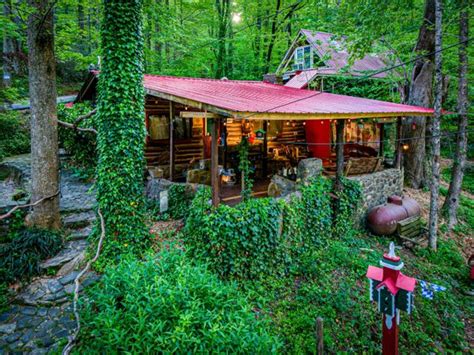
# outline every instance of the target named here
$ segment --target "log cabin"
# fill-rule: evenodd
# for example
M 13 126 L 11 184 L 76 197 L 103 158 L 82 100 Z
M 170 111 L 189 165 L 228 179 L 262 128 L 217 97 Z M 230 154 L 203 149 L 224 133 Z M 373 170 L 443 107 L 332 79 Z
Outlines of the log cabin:
M 249 156 L 257 185 L 264 194 L 270 177 L 277 173 L 291 179 L 300 160 L 310 157 L 322 159 L 326 174 L 334 174 L 339 166 L 344 165 L 344 174 L 349 175 L 371 173 L 384 168 L 384 124 L 396 122 L 396 133 L 400 131 L 402 116 L 432 116 L 432 109 L 381 101 L 301 89 L 259 81 L 222 80 L 151 75 L 144 75 L 146 97 L 144 110 L 147 135 L 145 154 L 148 168 L 158 176 L 172 180 L 211 184 L 213 188 L 213 200 L 215 204 L 226 197 L 223 180 L 231 186 L 238 180 L 237 170 L 238 164 L 237 144 L 246 136 L 251 144 Z M 98 80 L 100 75 L 99 71 L 91 71 L 75 101 L 95 100 Z M 401 142 L 397 139 L 395 160 L 387 163 L 399 168 L 401 156 Z M 342 145 L 345 149 L 335 149 Z

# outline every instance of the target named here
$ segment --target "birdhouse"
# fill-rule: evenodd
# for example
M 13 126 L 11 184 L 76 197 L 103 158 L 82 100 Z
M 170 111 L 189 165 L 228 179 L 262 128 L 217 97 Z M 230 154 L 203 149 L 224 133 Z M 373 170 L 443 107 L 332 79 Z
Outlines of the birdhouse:
M 383 320 L 383 354 L 398 354 L 398 327 L 400 320 L 400 310 L 410 314 L 413 308 L 413 294 L 416 282 L 416 279 L 405 275 L 400 272 L 404 265 L 399 256 L 395 256 L 395 247 L 392 241 L 389 248 L 389 253 L 384 254 L 380 262 L 381 268 L 373 266 L 369 266 L 366 275 L 369 280 L 370 300 L 376 302 L 378 306 L 378 311 L 384 315 Z
M 390 249 L 388 254 L 384 254 L 380 262 L 382 268 L 371 266 L 368 267 L 367 275 L 370 285 L 370 299 L 378 303 L 378 308 L 380 312 L 392 317 L 396 315 L 395 309 L 401 310 L 410 314 L 412 309 L 413 301 L 413 293 L 416 281 L 415 279 L 404 275 L 400 271 L 403 267 L 403 263 L 399 257 L 395 255 L 394 245 L 392 241 L 390 245 Z
M 261 140 L 263 140 L 266 132 L 262 129 L 259 129 L 255 131 L 255 133 L 256 139 Z

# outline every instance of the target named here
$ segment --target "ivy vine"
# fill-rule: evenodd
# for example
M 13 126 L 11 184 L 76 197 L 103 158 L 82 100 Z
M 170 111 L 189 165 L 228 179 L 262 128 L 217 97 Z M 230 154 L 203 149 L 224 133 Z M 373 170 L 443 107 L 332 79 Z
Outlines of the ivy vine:
M 251 168 L 249 158 L 248 160 L 249 153 L 249 149 L 250 145 L 247 137 L 242 137 L 241 141 L 238 146 L 239 160 L 239 169 L 242 174 L 242 180 L 243 178 L 241 195 L 242 197 L 242 201 L 248 200 L 252 197 L 252 193 L 253 181 L 250 177 Z
M 143 253 L 151 239 L 145 225 L 144 212 L 143 179 L 145 130 L 144 119 L 143 54 L 142 17 L 143 2 L 139 0 L 127 1 L 103 0 L 103 17 L 101 31 L 101 39 L 103 62 L 99 78 L 98 89 L 97 124 L 98 129 L 97 146 L 98 150 L 97 187 L 98 204 L 104 216 L 107 236 L 102 255 L 115 259 L 124 252 L 138 255 Z

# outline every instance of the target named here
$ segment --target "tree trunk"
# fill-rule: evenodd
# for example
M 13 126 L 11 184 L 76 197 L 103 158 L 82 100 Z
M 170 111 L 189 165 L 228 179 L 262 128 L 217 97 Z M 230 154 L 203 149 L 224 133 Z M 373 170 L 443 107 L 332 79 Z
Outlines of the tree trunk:
M 467 142 L 467 136 L 466 132 L 468 121 L 468 87 L 467 82 L 468 60 L 467 52 L 468 42 L 468 14 L 467 1 L 463 1 L 461 8 L 460 19 L 460 28 L 459 39 L 461 43 L 459 47 L 459 75 L 458 98 L 458 126 L 456 151 L 453 163 L 451 178 L 448 193 L 443 206 L 443 210 L 448 218 L 448 228 L 450 231 L 457 222 L 457 213 L 466 160 Z
M 440 129 L 441 109 L 443 89 L 442 62 L 442 55 L 441 51 L 442 47 L 442 0 L 435 0 L 435 50 L 435 99 L 434 108 L 435 112 L 432 121 L 432 134 L 431 145 L 433 155 L 432 158 L 431 191 L 430 207 L 429 230 L 429 245 L 431 249 L 436 250 L 437 248 L 438 217 L 439 182 L 440 178 Z
M 33 10 L 28 19 L 27 35 L 29 52 L 28 60 L 29 76 L 29 87 L 31 106 L 31 171 L 32 175 L 31 198 L 33 202 L 56 193 L 59 188 L 58 134 L 57 130 L 56 93 L 56 78 L 54 48 L 54 31 L 52 6 L 50 1 L 44 0 L 39 1 L 29 0 L 29 4 Z M 41 228 L 56 229 L 60 228 L 59 201 L 59 194 L 47 200 L 33 208 L 32 212 L 28 218 L 29 224 Z
M 226 57 L 227 50 L 226 49 L 227 43 L 226 38 L 228 31 L 230 16 L 230 0 L 216 0 L 216 7 L 218 15 L 218 28 L 217 37 L 218 35 L 216 66 L 215 78 L 219 79 L 227 75 L 226 71 L 227 67 L 227 61 L 230 59 Z
M 103 58 L 98 86 L 97 118 L 97 147 L 99 159 L 97 169 L 97 201 L 104 218 L 108 242 L 104 247 L 104 254 L 114 258 L 127 244 L 130 252 L 137 255 L 143 252 L 149 244 L 149 234 L 145 226 L 143 184 L 145 132 L 144 113 L 143 60 L 143 1 L 103 0 L 104 7 L 101 31 L 101 45 Z
M 408 117 L 403 123 L 403 138 L 408 140 L 409 148 L 405 153 L 404 161 L 405 181 L 409 187 L 420 188 L 425 185 L 425 175 L 424 171 L 425 153 L 425 135 L 426 121 L 425 117 Z M 431 57 L 424 57 L 417 60 L 414 65 L 411 84 L 409 89 L 408 100 L 409 104 L 425 107 L 431 107 L 433 71 L 434 69 Z M 435 21 L 434 0 L 426 0 L 425 5 L 424 20 L 420 30 L 418 40 L 415 49 L 415 53 L 431 53 L 434 49 L 434 32 L 432 25 Z
M 13 53 L 12 39 L 10 39 L 6 31 L 4 31 L 3 40 L 2 67 L 3 65 L 3 87 L 11 87 L 11 79 L 10 64 L 8 59 L 9 55 L 12 55 Z M 11 18 L 11 0 L 5 0 L 3 7 L 3 14 L 5 18 Z
M 264 74 L 267 74 L 269 72 L 274 44 L 275 44 L 277 28 L 277 23 L 279 12 L 280 12 L 281 0 L 277 0 L 276 3 L 275 14 L 272 20 L 271 30 L 271 34 L 266 56 L 264 70 Z

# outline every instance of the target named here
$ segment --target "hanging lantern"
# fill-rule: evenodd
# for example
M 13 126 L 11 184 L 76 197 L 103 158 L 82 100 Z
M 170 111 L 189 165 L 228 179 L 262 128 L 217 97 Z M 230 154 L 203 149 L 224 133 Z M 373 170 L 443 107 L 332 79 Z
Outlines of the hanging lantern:
M 409 145 L 407 144 L 403 144 L 402 147 L 403 151 L 408 151 L 409 149 Z

